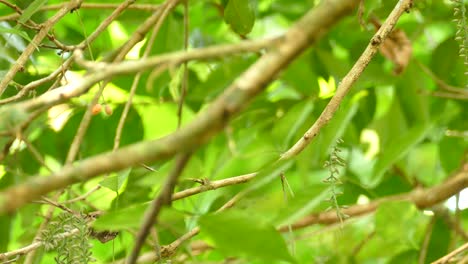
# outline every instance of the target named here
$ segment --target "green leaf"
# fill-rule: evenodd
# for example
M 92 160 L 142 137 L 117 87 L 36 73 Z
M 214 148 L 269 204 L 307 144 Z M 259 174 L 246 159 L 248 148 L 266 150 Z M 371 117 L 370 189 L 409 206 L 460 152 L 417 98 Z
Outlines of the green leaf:
M 425 87 L 429 86 L 428 78 L 413 64 L 410 64 L 406 70 L 402 79 L 400 79 L 395 90 L 401 106 L 401 108 L 405 116 L 408 123 L 418 123 L 429 122 L 430 118 L 429 111 L 429 105 L 428 96 L 422 96 L 420 90 Z
M 245 191 L 252 192 L 257 192 L 255 193 L 261 192 L 263 187 L 264 187 L 273 181 L 273 180 L 278 179 L 281 174 L 289 169 L 293 164 L 293 160 L 283 160 L 274 163 L 266 168 L 261 170 L 257 175 L 251 182 Z
M 397 161 L 407 153 L 410 149 L 421 141 L 426 136 L 426 132 L 429 130 L 430 126 L 426 124 L 418 124 L 413 127 L 407 131 L 404 135 L 395 137 L 393 141 L 389 145 L 383 152 L 376 163 L 374 167 L 372 172 L 373 178 L 366 184 L 370 187 L 374 187 L 380 183 L 382 179 L 385 172 Z
M 433 143 L 424 143 L 415 147 L 409 152 L 408 157 L 408 162 L 407 171 L 408 175 L 414 175 L 418 180 L 420 182 L 424 184 L 426 187 L 433 186 L 442 182 L 446 175 L 440 165 L 439 148 L 437 144 Z
M 28 36 L 26 32 L 13 28 L 9 28 L 2 26 L 0 26 L 0 33 L 13 34 L 20 36 L 26 40 L 29 40 L 27 41 L 31 42 L 31 40 L 29 36 Z M 16 45 L 12 47 L 14 47 L 14 48 L 18 48 L 17 47 Z M 23 50 L 19 50 L 17 51 L 21 51 Z
M 0 216 L 0 235 L 0 247 L 0 251 L 3 252 L 7 252 L 8 250 L 8 246 L 12 235 L 12 231 L 11 231 L 14 225 L 17 218 L 13 217 L 10 215 L 4 215 Z M 0 189 L 4 189 L 9 186 L 13 184 L 14 184 L 15 180 L 13 176 L 14 175 L 2 175 L 4 176 L 0 178 Z M 4 197 L 0 197 L 0 198 L 0 199 Z
M 22 24 L 26 23 L 38 10 L 49 0 L 36 0 L 30 4 L 23 12 L 19 18 L 18 21 Z
M 251 31 L 255 21 L 255 11 L 252 4 L 250 0 L 229 0 L 224 12 L 224 19 L 227 24 L 231 25 L 231 28 L 237 33 L 241 35 L 246 35 Z
M 288 250 L 285 242 L 279 232 L 275 230 L 273 226 L 266 223 L 261 219 L 255 218 L 240 211 L 234 210 L 230 210 L 218 214 L 202 216 L 199 220 L 202 233 L 205 233 L 212 238 L 217 248 L 229 255 L 237 255 L 241 254 L 247 257 L 247 259 L 256 258 L 266 261 L 283 260 L 290 262 L 295 262 Z
M 321 205 L 325 204 L 327 199 L 330 198 L 330 190 L 324 183 L 323 185 L 307 186 L 303 190 L 299 190 L 299 192 L 296 192 L 293 198 L 288 201 L 287 207 L 281 210 L 278 220 L 276 221 L 278 226 L 282 226 L 293 223 L 312 211 Z
M 431 63 L 431 68 L 435 75 L 439 78 L 443 80 L 447 83 L 456 86 L 463 87 L 466 83 L 466 78 L 464 74 L 466 68 L 463 64 L 463 58 L 459 54 L 459 45 L 453 38 L 449 38 L 440 44 L 435 50 L 432 54 Z
M 116 210 L 105 214 L 101 216 L 93 223 L 93 227 L 97 230 L 118 230 L 130 228 L 139 228 L 145 211 L 148 206 L 148 202 L 143 204 L 138 204 L 138 205 Z
M 396 202 L 387 202 L 380 205 L 376 211 L 375 215 L 376 235 L 382 237 L 390 243 L 393 241 L 405 245 L 409 248 L 418 249 L 420 244 L 426 223 L 427 223 L 428 217 L 422 214 L 413 203 L 406 201 L 398 201 Z
M 431 235 L 430 241 L 428 246 L 426 263 L 431 263 L 435 261 L 446 254 L 451 251 L 450 246 L 451 242 L 453 238 L 452 233 L 453 227 L 448 225 L 447 221 L 442 217 L 436 217 L 434 225 L 432 230 Z
M 243 56 L 241 57 L 228 58 L 223 60 L 219 63 L 213 64 L 216 66 L 210 72 L 206 81 L 195 86 L 190 88 L 190 93 L 187 94 L 187 100 L 197 100 L 202 102 L 211 100 L 227 87 L 254 61 L 253 57 L 249 56 Z
M 282 142 L 281 147 L 284 148 L 291 144 L 291 141 L 295 138 L 301 133 L 303 133 L 302 129 L 307 122 L 307 125 L 314 107 L 314 104 L 309 100 L 304 100 L 296 104 L 289 109 L 287 111 L 278 121 L 275 121 L 275 125 L 271 133 L 278 142 Z
M 444 137 L 439 144 L 439 154 L 440 162 L 442 166 L 446 173 L 451 173 L 460 167 L 461 161 L 466 150 L 468 146 L 467 141 L 460 138 L 452 137 Z
M 336 144 L 337 139 L 341 138 L 346 130 L 348 126 L 351 122 L 358 109 L 358 102 L 355 100 L 346 100 L 346 98 L 337 111 L 334 116 L 330 121 L 320 132 L 317 138 L 313 140 L 308 148 L 312 149 L 313 153 L 313 157 L 304 157 L 304 155 L 300 156 L 308 159 L 312 160 L 313 164 L 322 164 L 323 161 L 327 159 L 331 147 Z
M 318 94 L 319 90 L 317 79 L 317 72 L 313 66 L 314 58 L 311 52 L 306 52 L 293 61 L 284 71 L 281 75 L 281 80 L 289 86 L 290 86 L 300 93 L 304 95 L 309 96 Z
M 5 106 L 1 108 L 0 109 L 0 132 L 7 133 L 13 133 L 27 120 L 29 116 L 27 112 L 23 109 L 15 106 Z
M 117 175 L 114 175 L 107 177 L 100 182 L 100 185 L 109 189 L 115 192 L 118 192 L 120 188 L 125 182 L 131 170 L 131 168 L 117 173 Z
M 14 222 L 14 218 L 8 215 L 3 215 L 5 216 L 0 216 L 0 232 L 4 235 L 0 236 L 0 249 L 3 253 L 4 252 L 8 251 L 8 245 L 10 241 L 11 237 L 11 230 L 13 227 Z
M 178 105 L 175 103 L 162 103 L 160 104 L 138 105 L 136 107 L 141 116 L 143 125 L 145 139 L 152 139 L 161 137 L 173 132 L 177 129 L 178 121 L 178 117 L 177 113 Z M 188 107 L 184 107 L 183 110 L 182 121 L 182 125 L 186 124 L 189 121 L 193 118 L 194 114 Z

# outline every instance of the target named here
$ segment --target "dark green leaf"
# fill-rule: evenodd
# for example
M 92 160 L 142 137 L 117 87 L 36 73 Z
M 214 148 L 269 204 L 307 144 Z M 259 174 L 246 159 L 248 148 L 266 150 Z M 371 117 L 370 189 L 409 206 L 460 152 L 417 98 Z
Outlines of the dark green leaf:
M 236 256 L 243 255 L 248 259 L 257 258 L 267 261 L 278 260 L 284 260 L 290 262 L 294 262 L 294 260 L 288 251 L 286 244 L 281 235 L 274 227 L 264 222 L 260 219 L 255 218 L 240 211 L 234 210 L 231 210 L 217 214 L 202 216 L 199 220 L 201 228 L 201 232 L 207 234 L 211 237 L 218 248 L 227 254 Z
M 227 5 L 224 11 L 224 18 L 226 23 L 230 25 L 235 32 L 241 35 L 245 35 L 249 33 L 254 25 L 255 19 L 255 11 L 253 5 L 250 0 L 229 0 Z
M 373 169 L 372 175 L 373 179 L 366 184 L 369 186 L 375 186 L 379 184 L 385 172 L 389 168 L 397 161 L 402 157 L 414 146 L 423 140 L 430 126 L 423 124 L 416 125 L 408 130 L 408 132 L 403 135 L 397 136 L 396 137 L 391 145 L 386 148 L 384 152 L 380 155 L 378 160 Z
M 4 33 L 15 34 L 19 36 L 20 36 L 26 40 L 28 40 L 30 43 L 31 41 L 31 40 L 27 33 L 23 31 L 13 28 L 8 28 L 1 26 L 0 27 L 0 33 L 3 33 L 2 36 Z M 4 38 L 10 38 L 10 36 L 4 36 Z M 16 48 L 18 46 L 16 45 L 12 47 Z M 21 52 L 23 50 L 17 50 Z

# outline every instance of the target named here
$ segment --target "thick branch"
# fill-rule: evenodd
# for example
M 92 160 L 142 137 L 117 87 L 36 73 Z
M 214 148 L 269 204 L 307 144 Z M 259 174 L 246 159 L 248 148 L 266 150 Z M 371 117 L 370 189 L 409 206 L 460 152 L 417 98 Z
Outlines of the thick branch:
M 84 181 L 105 173 L 116 171 L 142 163 L 147 163 L 170 158 L 179 152 L 185 152 L 195 148 L 206 142 L 223 128 L 230 118 L 241 110 L 252 98 L 263 90 L 267 84 L 273 80 L 286 66 L 313 42 L 341 18 L 347 14 L 358 4 L 360 0 L 350 0 L 344 1 L 330 0 L 323 2 L 307 14 L 287 32 L 282 42 L 278 44 L 277 49 L 268 52 L 246 71 L 222 94 L 204 111 L 199 114 L 191 123 L 172 134 L 160 139 L 131 145 L 114 152 L 109 152 L 84 160 L 78 164 L 65 166 L 62 170 L 48 176 L 33 175 L 26 182 L 9 188 L 0 193 L 0 214 L 11 212 L 28 202 L 54 190 L 60 189 L 77 182 Z M 57 92 L 54 96 L 63 97 L 63 93 Z M 93 83 L 99 80 L 97 72 Z M 133 62 L 126 62 L 130 67 Z M 122 68 L 120 74 L 126 71 Z M 48 99 L 39 97 L 44 101 Z M 101 72 L 107 72 L 103 68 Z M 77 88 L 73 86 L 69 88 Z

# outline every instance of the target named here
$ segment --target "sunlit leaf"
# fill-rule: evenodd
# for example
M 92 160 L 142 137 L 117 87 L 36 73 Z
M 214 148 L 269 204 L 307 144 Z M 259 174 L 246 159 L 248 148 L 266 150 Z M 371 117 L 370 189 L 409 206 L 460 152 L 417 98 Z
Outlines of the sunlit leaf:
M 108 188 L 113 191 L 118 192 L 120 188 L 125 182 L 126 178 L 127 179 L 131 169 L 126 169 L 126 170 L 119 172 L 115 175 L 109 176 L 103 179 L 100 183 L 101 186 Z

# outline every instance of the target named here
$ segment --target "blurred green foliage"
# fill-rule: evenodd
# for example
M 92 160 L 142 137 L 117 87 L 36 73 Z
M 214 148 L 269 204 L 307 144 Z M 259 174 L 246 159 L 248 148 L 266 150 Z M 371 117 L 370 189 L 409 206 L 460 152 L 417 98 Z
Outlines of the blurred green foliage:
M 340 173 L 342 195 L 337 199 L 341 206 L 352 205 L 365 198 L 372 199 L 410 191 L 415 186 L 431 187 L 442 182 L 460 167 L 467 149 L 468 105 L 465 100 L 435 97 L 429 94 L 440 89 L 436 81 L 423 71 L 420 64 L 425 65 L 437 78 L 455 87 L 465 87 L 467 67 L 459 55 L 459 46 L 455 39 L 456 27 L 452 20 L 453 5 L 440 1 L 416 1 L 413 10 L 402 17 L 397 26 L 406 33 L 413 46 L 413 57 L 403 75 L 393 75 L 390 62 L 380 55 L 375 57 L 341 105 L 333 119 L 304 151 L 285 167 L 284 173 L 295 196 L 285 199 L 278 174 L 244 197 L 231 212 L 213 214 L 219 207 L 249 185 L 237 185 L 203 193 L 175 202 L 172 209 L 164 209 L 158 227 L 161 243 L 168 244 L 198 224 L 202 226 L 199 238 L 216 248 L 190 257 L 187 263 L 218 263 L 229 257 L 239 257 L 242 263 L 283 263 L 287 261 L 301 263 L 417 263 L 431 217 L 435 221 L 428 245 L 427 261 L 443 256 L 461 241 L 440 216 L 428 216 L 408 202 L 388 202 L 379 207 L 374 214 L 352 220 L 343 226 L 314 226 L 294 232 L 292 241 L 289 233 L 281 234 L 274 229 L 275 225 L 289 224 L 310 213 L 326 211 L 327 185 L 321 181 L 329 174 L 323 167 L 338 137 L 345 141 L 340 147 L 347 165 Z M 344 19 L 294 62 L 227 126 L 226 130 L 196 152 L 183 174 L 176 191 L 199 185 L 192 179 L 217 180 L 262 170 L 268 175 L 274 160 L 297 141 L 319 116 L 330 98 L 322 98 L 320 79 L 337 85 L 363 51 L 374 32 L 372 26 L 360 25 L 357 15 Z M 134 229 L 138 227 L 146 205 L 159 189 L 173 163 L 148 164 L 156 171 L 134 168 L 71 187 L 70 198 L 83 194 L 100 184 L 102 188 L 83 202 L 68 205 L 73 209 L 86 213 L 96 209 L 110 211 L 93 224 L 96 229 L 121 231 L 113 243 L 103 244 L 94 240 L 94 256 L 100 264 L 124 257 L 132 247 Z M 209 1 L 189 1 L 190 30 L 188 34 L 190 49 L 276 35 L 283 32 L 319 0 L 213 0 Z M 48 169 L 58 170 L 63 163 L 91 97 L 87 95 L 69 101 L 60 112 L 49 111 L 49 120 L 45 115 L 28 125 L 23 135 L 45 159 L 43 165 L 22 143 L 15 144 L 1 164 L 0 189 L 19 183 L 31 175 L 48 173 Z M 122 146 L 167 135 L 177 130 L 177 97 L 171 89 L 171 82 L 180 76 L 174 68 L 153 79 L 148 71 L 143 73 L 120 140 Z M 183 124 L 189 122 L 258 58 L 259 54 L 244 54 L 206 62 L 188 62 L 188 91 L 183 106 Z M 112 150 L 117 126 L 134 77 L 127 75 L 114 78 L 105 90 L 100 103 L 114 109 L 111 116 L 102 113 L 95 115 L 80 147 L 79 160 Z M 0 216 L 0 253 L 30 244 L 43 218 L 44 211 L 38 204 L 20 208 L 15 216 Z M 92 58 L 103 59 L 120 46 L 151 13 L 146 11 L 129 9 L 91 44 Z M 87 36 L 112 12 L 108 9 L 82 9 L 63 17 L 53 29 L 56 38 L 68 45 L 78 44 Z M 178 6 L 169 15 L 161 27 L 151 54 L 155 55 L 184 49 L 183 6 Z M 7 26 L 0 26 L 0 73 L 5 73 L 23 51 L 12 40 L 28 44 L 35 32 L 10 22 Z M 23 85 L 43 77 L 59 67 L 63 60 L 54 50 L 39 48 L 23 71 L 15 76 L 15 82 Z M 364 21 L 373 15 L 383 21 L 398 1 L 365 0 Z M 27 119 L 24 112 L 3 113 L 0 106 L 0 132 L 16 129 L 12 124 Z M 52 16 L 56 10 L 40 11 L 29 10 L 19 20 L 32 16 L 38 23 Z M 37 263 L 52 263 L 54 253 L 37 254 Z M 44 92 L 53 83 L 46 83 L 22 99 L 29 99 Z M 61 115 L 66 116 L 60 129 L 55 129 L 50 122 Z M 468 229 L 468 218 L 465 211 L 460 216 L 460 225 Z M 11 140 L 12 132 L 0 137 L 1 148 Z M 18 91 L 10 86 L 0 99 L 15 95 Z M 12 14 L 12 10 L 0 4 L 0 15 Z M 50 0 L 34 3 L 49 5 L 63 2 Z M 447 131 L 465 132 L 464 136 L 451 136 Z M 141 54 L 147 44 L 146 40 L 136 54 Z M 122 1 L 108 0 L 100 2 L 117 4 Z M 162 1 L 136 1 L 151 4 Z M 82 76 L 77 67 L 71 70 Z M 179 252 L 187 252 L 188 246 Z

